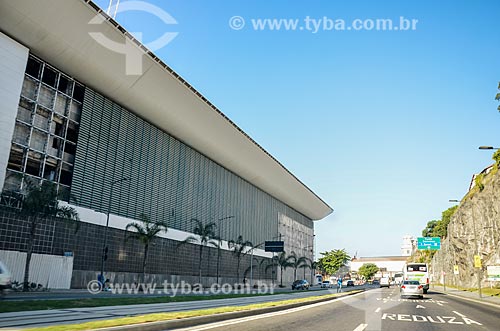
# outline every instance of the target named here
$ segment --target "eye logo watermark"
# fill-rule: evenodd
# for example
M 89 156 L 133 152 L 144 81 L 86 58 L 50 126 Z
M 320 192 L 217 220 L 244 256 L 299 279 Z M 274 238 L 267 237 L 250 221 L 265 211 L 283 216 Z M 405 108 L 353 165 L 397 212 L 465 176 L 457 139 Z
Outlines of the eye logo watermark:
M 89 35 L 102 46 L 116 53 L 125 55 L 125 71 L 126 75 L 143 75 L 142 65 L 142 61 L 144 53 L 133 41 L 126 37 L 124 43 L 117 42 L 109 38 L 100 32 L 89 32 Z M 167 25 L 178 24 L 176 20 L 168 13 L 159 7 L 143 1 L 129 1 L 121 4 L 116 13 L 132 11 L 139 11 L 148 13 L 157 17 Z M 144 45 L 153 52 L 164 47 L 174 39 L 178 34 L 178 32 L 165 32 L 162 36 Z M 98 25 L 103 23 L 107 20 L 102 14 L 98 14 L 91 19 L 88 23 L 90 25 Z M 132 32 L 133 37 L 142 43 L 142 32 Z

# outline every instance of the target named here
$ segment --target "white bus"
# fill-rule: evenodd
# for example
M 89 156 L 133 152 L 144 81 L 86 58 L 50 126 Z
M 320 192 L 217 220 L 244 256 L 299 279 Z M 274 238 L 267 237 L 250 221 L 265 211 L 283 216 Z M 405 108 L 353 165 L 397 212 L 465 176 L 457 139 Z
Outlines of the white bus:
M 415 280 L 419 282 L 423 287 L 424 294 L 426 294 L 429 288 L 429 276 L 428 265 L 425 263 L 406 263 L 403 269 L 403 274 L 404 280 Z

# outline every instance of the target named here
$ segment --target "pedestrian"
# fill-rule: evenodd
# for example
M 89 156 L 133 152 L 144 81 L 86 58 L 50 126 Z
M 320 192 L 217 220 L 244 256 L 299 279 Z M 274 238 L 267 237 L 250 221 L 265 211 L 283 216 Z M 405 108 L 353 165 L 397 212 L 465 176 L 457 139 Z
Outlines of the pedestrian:
M 342 288 L 342 279 L 340 276 L 337 280 L 337 293 L 341 292 Z

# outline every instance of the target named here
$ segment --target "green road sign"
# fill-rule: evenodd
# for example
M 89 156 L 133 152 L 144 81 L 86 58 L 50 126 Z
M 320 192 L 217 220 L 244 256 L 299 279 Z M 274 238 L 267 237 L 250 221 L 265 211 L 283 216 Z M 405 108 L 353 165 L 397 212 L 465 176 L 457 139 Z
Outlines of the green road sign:
M 441 246 L 441 238 L 437 237 L 418 237 L 417 240 L 417 249 L 420 250 L 440 250 Z

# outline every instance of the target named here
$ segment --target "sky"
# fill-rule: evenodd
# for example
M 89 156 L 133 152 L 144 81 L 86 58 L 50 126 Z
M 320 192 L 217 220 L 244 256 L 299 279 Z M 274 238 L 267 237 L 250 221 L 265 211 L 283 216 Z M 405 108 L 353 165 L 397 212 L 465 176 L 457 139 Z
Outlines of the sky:
M 452 206 L 448 199 L 461 199 L 467 192 L 472 175 L 492 163 L 491 152 L 477 150 L 480 145 L 500 145 L 500 114 L 494 99 L 500 79 L 500 1 L 484 1 L 352 1 L 218 0 L 147 0 L 174 18 L 177 24 L 167 24 L 156 15 L 143 11 L 126 11 L 117 13 L 116 20 L 130 32 L 140 32 L 144 43 L 152 42 L 167 32 L 178 33 L 172 41 L 154 52 L 333 208 L 334 213 L 315 223 L 316 253 L 343 248 L 352 256 L 376 256 L 399 255 L 403 235 L 419 236 L 428 221 L 440 218 L 442 211 Z M 400 18 L 418 20 L 414 30 L 382 31 L 369 28 L 370 20 L 393 19 L 393 26 L 399 26 Z M 299 24 L 295 30 L 254 29 L 257 19 L 297 19 Z M 366 22 L 367 29 L 347 29 L 357 19 Z M 329 20 L 340 22 L 337 31 L 328 26 Z M 101 7 L 107 8 L 109 0 L 96 0 Z

